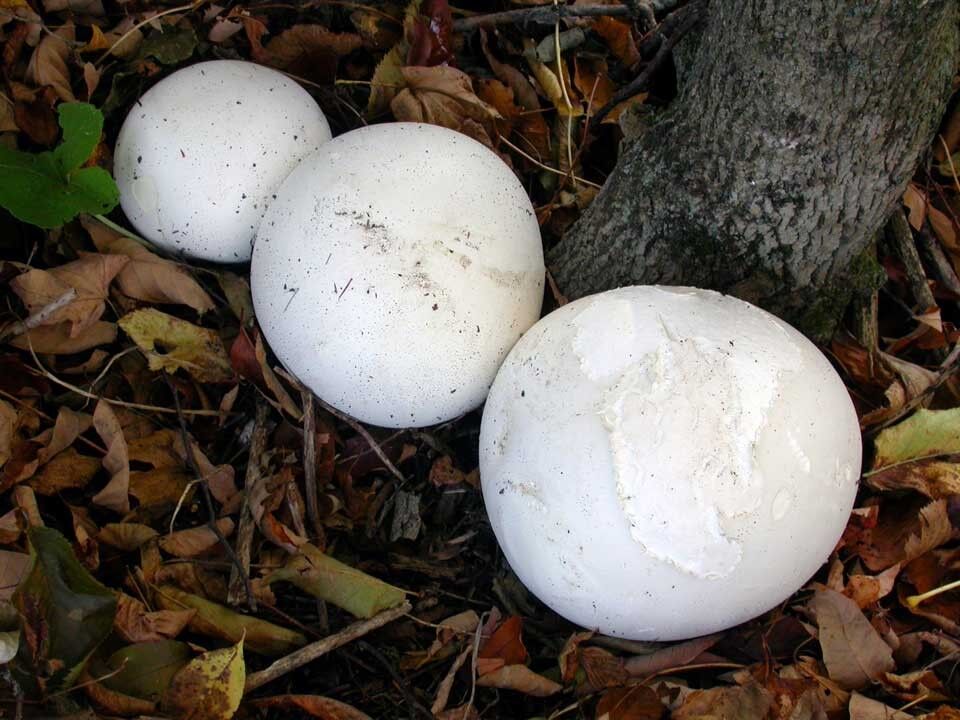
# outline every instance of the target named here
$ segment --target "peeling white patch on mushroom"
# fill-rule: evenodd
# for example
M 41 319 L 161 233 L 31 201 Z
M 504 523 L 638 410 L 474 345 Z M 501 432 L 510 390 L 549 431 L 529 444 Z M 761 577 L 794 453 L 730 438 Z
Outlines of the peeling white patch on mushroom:
M 153 86 L 133 105 L 122 126 L 115 150 L 114 167 L 122 208 L 132 224 L 148 240 L 170 253 L 217 262 L 245 262 L 250 259 L 252 242 L 259 222 L 278 186 L 299 161 L 332 137 L 322 110 L 305 90 L 281 73 L 255 63 L 229 60 L 218 60 L 195 64 L 177 71 Z
M 493 528 L 509 563 L 529 589 L 559 613 L 580 624 L 610 634 L 644 640 L 680 639 L 724 629 L 770 609 L 800 587 L 829 555 L 845 525 L 856 491 L 860 454 L 859 426 L 846 390 L 826 358 L 801 334 L 767 313 L 732 297 L 686 288 L 636 287 L 617 290 L 570 303 L 540 321 L 519 341 L 502 366 L 486 403 L 481 433 L 480 460 L 483 493 Z

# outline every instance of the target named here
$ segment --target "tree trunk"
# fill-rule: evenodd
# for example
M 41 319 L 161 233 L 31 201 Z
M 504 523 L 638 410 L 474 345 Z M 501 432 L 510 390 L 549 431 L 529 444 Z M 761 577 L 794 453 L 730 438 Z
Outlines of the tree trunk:
M 854 263 L 895 206 L 942 116 L 956 65 L 960 11 L 955 0 L 714 0 L 679 97 L 655 124 L 627 148 L 596 201 L 548 257 L 562 291 L 573 297 L 628 284 L 686 284 L 723 290 L 762 305 L 821 338 L 829 332 L 858 282 L 877 268 L 874 263 Z

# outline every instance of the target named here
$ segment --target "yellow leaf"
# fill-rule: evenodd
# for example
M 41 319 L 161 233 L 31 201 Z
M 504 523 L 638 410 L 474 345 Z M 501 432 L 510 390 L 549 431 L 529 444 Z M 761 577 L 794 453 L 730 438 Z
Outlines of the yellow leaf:
M 383 112 L 389 107 L 392 100 L 405 85 L 401 70 L 406 52 L 406 43 L 402 39 L 384 57 L 377 66 L 371 80 L 371 90 L 368 102 L 367 111 L 368 115 L 374 116 Z
M 202 382 L 221 382 L 229 380 L 234 376 L 223 342 L 214 331 L 200 327 L 152 308 L 133 311 L 122 318 L 117 322 L 144 353 L 151 370 L 164 370 L 171 374 L 182 368 Z
M 240 705 L 243 694 L 246 676 L 243 655 L 243 639 L 231 647 L 205 653 L 192 660 L 174 676 L 163 697 L 163 706 L 174 716 L 183 720 L 230 720 Z

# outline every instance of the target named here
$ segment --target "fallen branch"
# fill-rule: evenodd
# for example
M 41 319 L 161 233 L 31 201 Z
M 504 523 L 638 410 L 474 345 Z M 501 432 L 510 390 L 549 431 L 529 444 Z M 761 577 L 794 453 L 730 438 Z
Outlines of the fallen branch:
M 242 600 L 241 591 L 245 591 L 246 598 L 251 611 L 256 611 L 256 600 L 252 593 L 249 578 L 249 571 L 252 545 L 256 523 L 250 504 L 253 488 L 263 482 L 261 460 L 266 450 L 267 437 L 266 422 L 268 414 L 268 405 L 258 398 L 256 406 L 253 430 L 251 436 L 249 457 L 244 482 L 244 495 L 240 513 L 236 550 L 239 561 L 232 571 L 228 587 L 227 602 L 232 605 L 237 605 Z
M 22 334 L 43 324 L 58 311 L 73 301 L 77 296 L 77 290 L 71 287 L 60 296 L 25 319 L 13 323 L 0 334 L 0 342 Z
M 454 21 L 453 28 L 455 32 L 466 32 L 482 27 L 491 27 L 504 24 L 526 24 L 530 23 L 552 25 L 560 18 L 573 17 L 643 17 L 651 26 L 655 25 L 655 15 L 675 8 L 678 4 L 678 0 L 626 0 L 621 4 L 602 4 L 578 5 L 554 4 L 531 7 L 466 17 Z
M 326 654 L 395 620 L 409 612 L 412 606 L 407 600 L 397 606 L 381 612 L 372 618 L 354 623 L 339 632 L 312 643 L 278 660 L 263 670 L 247 675 L 245 690 L 246 694 L 276 679 L 311 662 Z

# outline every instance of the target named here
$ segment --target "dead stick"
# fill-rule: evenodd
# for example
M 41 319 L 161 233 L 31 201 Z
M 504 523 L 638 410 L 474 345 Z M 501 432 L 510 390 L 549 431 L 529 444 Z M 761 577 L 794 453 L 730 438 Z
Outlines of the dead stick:
M 71 287 L 60 296 L 22 321 L 18 321 L 10 325 L 0 336 L 0 341 L 4 341 L 10 337 L 22 334 L 44 323 L 58 311 L 73 301 L 77 296 L 77 290 Z
M 268 683 L 319 658 L 324 655 L 395 620 L 409 612 L 412 606 L 407 600 L 398 606 L 381 612 L 371 618 L 354 623 L 339 632 L 309 644 L 276 661 L 265 669 L 247 676 L 245 690 L 247 694 Z
M 256 601 L 251 588 L 249 578 L 250 559 L 256 522 L 253 516 L 250 501 L 254 487 L 263 482 L 261 461 L 266 449 L 267 437 L 266 423 L 268 414 L 268 405 L 258 397 L 256 407 L 253 431 L 251 435 L 250 450 L 244 484 L 244 494 L 237 537 L 236 552 L 239 559 L 239 564 L 232 569 L 227 598 L 229 604 L 236 605 L 242 600 L 241 593 L 245 595 L 251 610 L 256 612 Z
M 301 389 L 301 398 L 303 410 L 304 454 L 304 478 L 306 506 L 308 516 L 315 536 L 314 544 L 321 548 L 325 547 L 325 532 L 320 517 L 318 501 L 319 490 L 316 472 L 316 419 L 313 393 L 306 389 Z
M 481 27 L 491 27 L 502 24 L 525 23 L 554 24 L 558 18 L 571 17 L 621 17 L 635 15 L 634 9 L 626 5 L 615 5 L 596 4 L 592 5 L 552 5 L 518 9 L 462 18 L 454 21 L 453 28 L 455 32 L 465 32 Z

